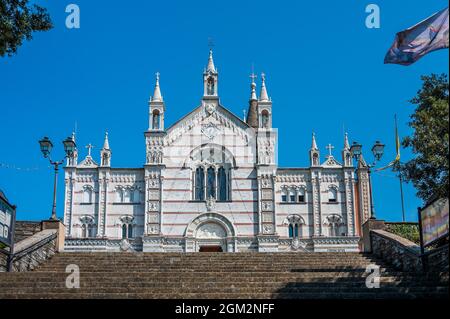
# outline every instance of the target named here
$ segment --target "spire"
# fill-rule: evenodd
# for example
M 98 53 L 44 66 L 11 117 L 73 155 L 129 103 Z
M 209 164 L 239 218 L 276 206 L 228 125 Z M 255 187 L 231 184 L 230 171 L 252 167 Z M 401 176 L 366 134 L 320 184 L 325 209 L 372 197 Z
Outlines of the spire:
M 110 150 L 109 142 L 108 137 L 108 132 L 105 132 L 105 137 L 104 141 L 103 150 Z
M 251 88 L 251 97 L 250 97 L 248 113 L 247 117 L 247 121 L 246 121 L 248 125 L 256 129 L 258 128 L 258 102 L 256 94 L 256 87 L 255 80 L 256 76 L 253 71 L 250 77 L 252 79 Z
M 344 150 L 350 150 L 350 147 L 348 139 L 348 133 L 345 133 L 344 144 Z
M 111 155 L 112 153 L 110 149 L 108 137 L 108 132 L 105 132 L 105 137 L 103 147 L 101 150 L 100 154 L 101 156 L 101 166 L 104 167 L 110 167 L 111 165 Z
M 318 150 L 318 149 L 315 137 L 315 133 L 313 131 L 312 136 L 312 143 L 311 150 Z
M 251 80 L 252 78 L 251 89 L 251 96 L 250 100 L 257 100 L 256 89 L 256 85 L 255 80 L 257 77 L 254 73 L 253 71 L 252 74 L 250 76 Z
M 207 67 L 206 72 L 216 73 L 216 71 L 213 59 L 213 53 L 212 49 L 210 49 L 208 63 Z
M 153 96 L 151 100 L 151 102 L 163 102 L 163 98 L 161 94 L 159 82 L 160 74 L 158 71 L 156 74 L 156 82 Z
M 265 82 L 265 74 L 263 73 L 261 74 L 262 82 L 260 94 L 260 98 L 259 101 L 264 102 L 269 102 L 269 98 L 268 96 L 266 87 Z

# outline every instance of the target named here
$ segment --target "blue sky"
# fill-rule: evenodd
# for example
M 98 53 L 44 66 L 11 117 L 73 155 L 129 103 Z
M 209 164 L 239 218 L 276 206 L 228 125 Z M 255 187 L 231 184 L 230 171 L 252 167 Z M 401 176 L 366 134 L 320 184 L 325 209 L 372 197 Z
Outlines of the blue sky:
M 154 72 L 161 71 L 161 85 L 166 104 L 166 127 L 198 105 L 202 94 L 202 71 L 207 61 L 209 36 L 214 39 L 215 62 L 220 72 L 219 91 L 222 104 L 239 116 L 247 106 L 250 92 L 249 74 L 254 63 L 256 73 L 266 72 L 269 95 L 273 98 L 274 127 L 279 128 L 279 167 L 307 166 L 312 130 L 316 132 L 323 159 L 327 152 L 325 147 L 329 142 L 335 146 L 334 155 L 338 156 L 343 143 L 343 126 L 347 130 L 351 141 L 356 140 L 363 144 L 367 160 L 371 160 L 370 148 L 376 139 L 386 143 L 385 164 L 395 157 L 393 113 L 398 113 L 400 135 L 412 133 L 406 124 L 414 108 L 407 102 L 420 88 L 422 74 L 448 72 L 448 50 L 435 51 L 409 67 L 383 64 L 383 59 L 397 32 L 413 25 L 446 6 L 448 2 L 439 0 L 351 1 L 120 1 L 59 0 L 37 2 L 49 9 L 55 28 L 48 32 L 35 34 L 33 40 L 24 44 L 15 57 L 0 58 L 0 97 L 2 146 L 0 152 L 0 187 L 18 208 L 18 219 L 40 220 L 49 217 L 51 211 L 53 179 L 52 172 L 39 150 L 37 141 L 46 134 L 55 142 L 54 156 L 63 154 L 61 141 L 72 133 L 77 122 L 77 141 L 81 150 L 81 160 L 86 154 L 85 144 L 92 143 L 97 147 L 92 151 L 98 161 L 105 130 L 109 131 L 113 167 L 141 167 L 145 159 L 144 131 L 147 127 L 147 101 L 154 87 Z M 401 220 L 398 180 L 390 171 L 372 177 L 377 217 L 389 220 Z M 405 185 L 406 220 L 416 221 L 416 209 L 421 203 L 411 185 Z M 374 2 L 381 8 L 381 29 L 365 28 L 365 6 Z M 67 29 L 65 7 L 71 3 L 79 5 L 81 12 L 81 29 Z M 58 215 L 63 215 L 63 176 L 59 178 Z M 412 155 L 403 149 L 403 161 Z

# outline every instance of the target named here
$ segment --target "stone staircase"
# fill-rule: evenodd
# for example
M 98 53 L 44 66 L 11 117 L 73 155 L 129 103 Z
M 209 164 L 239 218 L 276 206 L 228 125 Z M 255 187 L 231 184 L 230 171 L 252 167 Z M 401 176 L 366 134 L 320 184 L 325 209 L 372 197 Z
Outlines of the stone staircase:
M 449 293 L 448 273 L 434 273 L 424 274 L 400 272 L 394 270 L 370 255 L 354 253 L 197 253 L 190 254 L 170 253 L 60 253 L 34 271 L 22 273 L 0 273 L 0 299 L 13 298 L 197 298 L 288 298 L 311 299 L 344 298 L 361 299 L 420 298 L 448 298 Z M 380 266 L 380 288 L 368 289 L 365 284 L 367 273 L 366 268 L 370 263 Z M 66 289 L 67 265 L 77 265 L 80 270 L 80 289 Z

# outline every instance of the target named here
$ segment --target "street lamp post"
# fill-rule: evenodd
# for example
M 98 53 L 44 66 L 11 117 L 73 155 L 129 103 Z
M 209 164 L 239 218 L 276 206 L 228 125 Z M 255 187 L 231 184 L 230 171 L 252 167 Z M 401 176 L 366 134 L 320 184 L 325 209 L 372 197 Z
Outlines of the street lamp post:
M 58 174 L 59 166 L 64 163 L 65 158 L 71 157 L 74 153 L 76 146 L 75 142 L 72 137 L 66 138 L 63 142 L 64 147 L 65 155 L 64 159 L 60 160 L 61 161 L 53 161 L 50 156 L 51 151 L 53 147 L 52 143 L 48 137 L 44 137 L 43 139 L 39 141 L 41 151 L 44 157 L 49 159 L 50 164 L 54 167 L 54 177 L 53 200 L 53 204 L 52 209 L 51 220 L 57 220 L 56 207 L 57 180 Z
M 374 160 L 372 164 L 366 164 L 368 168 L 368 173 L 370 193 L 371 203 L 371 214 L 370 219 L 376 219 L 373 194 L 371 176 L 371 169 L 376 166 L 376 163 L 381 160 L 382 156 L 383 156 L 384 150 L 385 145 L 380 142 L 381 141 L 376 141 L 371 150 L 374 157 Z M 351 147 L 350 151 L 352 155 L 355 160 L 359 161 L 362 155 L 362 145 L 354 141 Z

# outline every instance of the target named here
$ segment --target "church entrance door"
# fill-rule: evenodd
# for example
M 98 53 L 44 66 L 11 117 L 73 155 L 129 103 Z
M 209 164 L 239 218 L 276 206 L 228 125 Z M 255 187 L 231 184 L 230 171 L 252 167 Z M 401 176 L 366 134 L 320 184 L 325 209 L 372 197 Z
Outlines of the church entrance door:
M 223 252 L 223 250 L 221 246 L 200 246 L 199 252 Z

